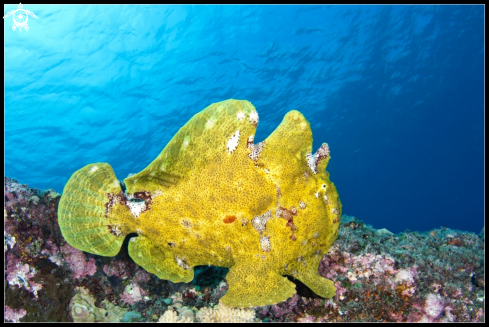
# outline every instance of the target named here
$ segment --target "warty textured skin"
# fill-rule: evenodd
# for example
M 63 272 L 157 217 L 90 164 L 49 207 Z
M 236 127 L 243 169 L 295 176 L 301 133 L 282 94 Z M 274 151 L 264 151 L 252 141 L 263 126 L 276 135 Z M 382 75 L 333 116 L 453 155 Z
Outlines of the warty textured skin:
M 125 236 L 137 232 L 139 236 L 131 238 L 128 252 L 135 262 L 151 273 L 174 282 L 190 282 L 193 277 L 193 266 L 210 265 L 230 268 L 228 275 L 229 290 L 221 300 L 224 304 L 234 307 L 245 307 L 269 305 L 283 301 L 295 294 L 295 285 L 283 275 L 289 275 L 298 279 L 320 296 L 329 298 L 334 295 L 336 289 L 332 282 L 318 275 L 318 264 L 336 238 L 340 222 L 341 204 L 335 187 L 325 169 L 329 160 L 329 148 L 324 143 L 315 157 L 311 157 L 312 135 L 309 123 L 299 111 L 289 111 L 274 132 L 259 146 L 252 143 L 259 116 L 251 102 L 231 99 L 211 105 L 191 118 L 177 133 L 154 161 L 139 173 L 123 180 L 127 188 L 124 194 L 111 166 L 105 162 L 87 165 L 73 174 L 64 189 L 58 212 L 60 228 L 67 242 L 80 250 L 104 256 L 115 256 L 119 251 Z

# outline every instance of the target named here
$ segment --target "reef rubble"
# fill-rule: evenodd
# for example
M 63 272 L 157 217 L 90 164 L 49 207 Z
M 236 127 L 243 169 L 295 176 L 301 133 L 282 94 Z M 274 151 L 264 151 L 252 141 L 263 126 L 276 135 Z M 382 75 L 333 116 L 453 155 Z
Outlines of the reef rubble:
M 15 179 L 4 177 L 4 231 L 5 295 L 4 320 L 13 322 L 112 321 L 167 322 L 231 321 L 227 317 L 234 312 L 242 322 L 320 322 L 351 321 L 374 322 L 485 322 L 485 266 L 484 255 L 485 231 L 475 234 L 442 227 L 426 232 L 405 231 L 396 235 L 384 229 L 376 229 L 352 216 L 342 215 L 338 238 L 329 251 L 321 258 L 318 274 L 335 282 L 336 294 L 332 299 L 322 299 L 298 280 L 290 278 L 296 285 L 297 294 L 278 304 L 247 309 L 232 309 L 219 304 L 219 299 L 227 293 L 228 285 L 224 277 L 228 269 L 204 266 L 196 267 L 195 276 L 191 282 L 174 284 L 146 272 L 129 257 L 127 250 L 128 235 L 118 255 L 114 257 L 102 257 L 80 251 L 68 245 L 61 235 L 57 220 L 57 210 L 60 194 L 52 190 L 41 191 L 20 183 Z

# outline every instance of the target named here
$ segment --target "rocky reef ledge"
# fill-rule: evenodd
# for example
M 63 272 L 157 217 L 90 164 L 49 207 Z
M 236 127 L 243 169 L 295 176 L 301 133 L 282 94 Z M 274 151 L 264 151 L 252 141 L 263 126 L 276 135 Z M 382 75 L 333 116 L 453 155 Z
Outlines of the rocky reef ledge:
M 196 267 L 195 277 L 192 282 L 175 284 L 157 278 L 135 264 L 128 255 L 126 243 L 116 257 L 111 258 L 92 255 L 73 248 L 62 237 L 57 220 L 57 211 L 60 194 L 53 190 L 42 191 L 29 187 L 5 176 L 4 183 L 4 232 L 5 294 L 4 320 L 15 322 L 40 321 L 60 321 L 217 322 L 315 322 L 348 321 L 448 322 L 485 321 L 484 230 L 477 234 L 442 227 L 428 232 L 406 232 L 394 234 L 384 229 L 375 229 L 352 216 L 342 215 L 338 239 L 328 253 L 323 256 L 319 269 L 320 275 L 334 281 L 337 288 L 336 296 L 328 300 L 320 298 L 299 281 L 293 280 L 299 293 L 279 304 L 248 309 L 235 309 L 217 304 L 228 288 L 225 278 L 227 269 L 207 266 Z

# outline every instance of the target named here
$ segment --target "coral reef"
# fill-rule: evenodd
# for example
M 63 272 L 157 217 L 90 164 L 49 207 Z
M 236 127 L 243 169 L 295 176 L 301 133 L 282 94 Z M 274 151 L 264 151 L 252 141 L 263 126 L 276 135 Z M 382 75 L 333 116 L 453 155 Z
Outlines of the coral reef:
M 70 321 L 70 316 L 66 308 L 73 294 L 73 287 L 70 282 L 64 280 L 67 267 L 60 268 L 48 259 L 47 254 L 50 250 L 57 251 L 52 245 L 65 244 L 57 223 L 57 213 L 59 198 L 59 194 L 52 190 L 40 191 L 19 183 L 15 180 L 5 177 L 4 182 L 4 192 L 5 202 L 4 206 L 5 266 L 6 279 L 5 298 L 5 305 L 15 310 L 23 310 L 27 313 L 20 321 Z
M 223 308 L 220 300 L 230 289 L 225 277 L 228 269 L 204 265 L 195 267 L 194 279 L 189 283 L 174 284 L 150 274 L 133 262 L 128 253 L 129 235 L 117 256 L 110 258 L 84 253 L 84 265 L 73 265 L 66 259 L 73 251 L 62 238 L 56 216 L 59 196 L 49 197 L 54 191 L 42 192 L 5 177 L 4 235 L 5 271 L 5 297 L 4 320 L 12 322 L 61 322 L 87 320 L 93 314 L 94 321 L 154 322 L 173 319 L 198 322 Z M 287 276 L 296 286 L 297 294 L 280 303 L 246 309 L 249 316 L 255 315 L 254 321 L 273 322 L 330 322 L 343 321 L 382 322 L 444 322 L 485 322 L 484 229 L 480 234 L 468 233 L 443 227 L 423 233 L 407 231 L 397 234 L 375 229 L 354 217 L 342 215 L 338 239 L 328 253 L 320 255 L 319 274 L 332 280 L 337 288 L 332 299 L 321 298 L 293 276 Z M 139 296 L 130 304 L 123 300 L 126 288 L 134 290 L 136 284 L 139 289 Z M 93 275 L 83 273 L 91 258 L 96 268 Z M 42 286 L 35 297 L 32 283 Z M 9 283 L 7 279 L 14 280 L 13 276 L 20 276 L 16 283 Z M 215 314 L 213 320 L 222 319 Z
M 300 112 L 293 110 L 286 114 L 282 122 L 266 140 L 255 145 L 253 141 L 259 116 L 251 102 L 232 99 L 213 104 L 196 114 L 179 130 L 157 158 L 142 171 L 124 180 L 125 192 L 108 163 L 98 163 L 87 165 L 74 173 L 65 186 L 58 208 L 60 228 L 66 241 L 75 248 L 94 254 L 111 257 L 118 253 L 126 236 L 133 232 L 138 234 L 129 241 L 129 254 L 136 263 L 152 274 L 175 283 L 192 281 L 195 267 L 205 265 L 231 268 L 226 277 L 229 287 L 221 302 L 234 307 L 250 307 L 276 304 L 294 295 L 296 286 L 283 275 L 299 279 L 318 295 L 330 298 L 337 293 L 333 282 L 318 274 L 318 267 L 322 254 L 326 253 L 337 237 L 341 213 L 341 204 L 335 187 L 325 170 L 330 158 L 330 149 L 325 143 L 312 155 L 312 133 L 309 123 Z M 130 305 L 134 302 L 126 291 L 124 298 Z

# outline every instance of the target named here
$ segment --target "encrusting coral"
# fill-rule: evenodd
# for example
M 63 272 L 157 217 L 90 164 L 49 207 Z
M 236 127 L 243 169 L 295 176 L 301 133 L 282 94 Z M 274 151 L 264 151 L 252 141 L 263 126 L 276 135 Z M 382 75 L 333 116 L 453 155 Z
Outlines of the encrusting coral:
M 327 252 L 337 237 L 341 213 L 341 204 L 335 187 L 325 169 L 330 158 L 328 145 L 324 142 L 315 154 L 311 154 L 312 136 L 310 125 L 301 113 L 295 110 L 287 113 L 282 122 L 266 140 L 257 144 L 253 143 L 259 115 L 249 101 L 228 100 L 213 104 L 194 116 L 177 133 L 154 161 L 141 172 L 125 179 L 121 185 L 108 163 L 98 163 L 87 165 L 74 173 L 66 185 L 59 204 L 58 217 L 62 233 L 67 242 L 77 249 L 102 256 L 116 256 L 127 234 L 138 233 L 129 241 L 129 253 L 132 259 L 147 271 L 175 283 L 191 281 L 194 275 L 193 266 L 210 265 L 230 268 L 228 275 L 229 290 L 221 300 L 222 304 L 234 307 L 250 307 L 276 304 L 296 294 L 295 285 L 282 275 L 289 275 L 301 281 L 319 296 L 330 298 L 336 294 L 334 283 L 318 274 L 318 266 L 323 254 Z
M 169 309 L 159 318 L 158 322 L 161 323 L 194 323 L 193 319 L 187 317 L 179 316 L 178 315 L 173 309 Z
M 208 323 L 245 323 L 260 322 L 261 320 L 257 319 L 255 313 L 254 309 L 247 308 L 245 309 L 240 309 L 232 308 L 220 303 L 213 308 L 203 307 L 198 312 L 195 319 L 188 317 L 183 314 L 178 315 L 176 311 L 171 308 L 169 309 L 159 318 L 158 322 L 163 323 L 191 323 L 195 320 L 199 322 Z
M 78 287 L 75 295 L 71 300 L 69 306 L 70 313 L 74 322 L 119 322 L 127 311 L 105 300 L 101 303 L 106 309 L 95 307 L 95 298 L 91 295 L 90 295 L 88 290 L 82 287 Z
M 251 322 L 255 322 L 255 311 L 252 309 L 240 309 L 232 308 L 220 303 L 213 309 L 205 307 L 200 310 L 197 315 L 198 320 L 205 323 L 216 322 L 242 323 Z

